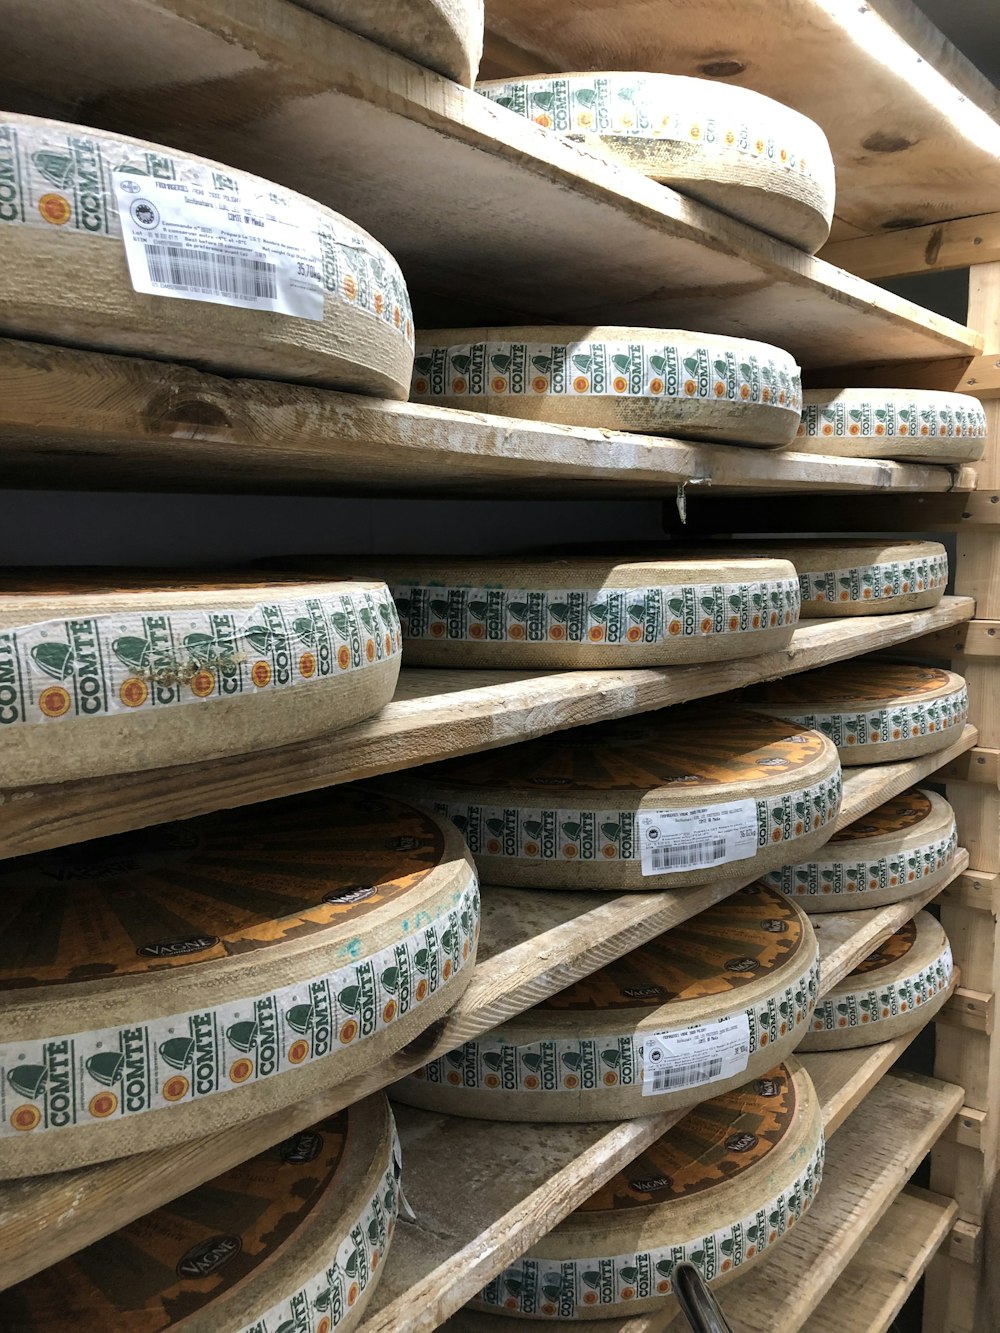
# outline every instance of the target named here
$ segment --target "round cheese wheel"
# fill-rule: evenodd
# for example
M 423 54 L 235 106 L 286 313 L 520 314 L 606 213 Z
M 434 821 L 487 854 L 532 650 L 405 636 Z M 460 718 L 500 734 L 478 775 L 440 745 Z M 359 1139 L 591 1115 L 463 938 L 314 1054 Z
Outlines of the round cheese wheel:
M 719 335 L 673 330 L 612 326 L 527 326 L 424 331 L 418 339 L 411 394 L 414 400 L 460 409 L 573 425 L 778 448 L 791 442 L 799 421 L 801 398 L 799 368 L 790 354 L 768 344 Z
M 710 1283 L 727 1280 L 770 1251 L 809 1208 L 820 1185 L 824 1154 L 822 1120 L 817 1095 L 805 1071 L 796 1064 L 775 1066 L 760 1078 L 698 1106 L 506 1269 L 472 1300 L 468 1309 L 509 1314 L 512 1327 L 537 1328 L 537 1319 L 588 1320 L 617 1318 L 654 1311 L 670 1314 L 675 1307 L 671 1295 L 673 1268 L 684 1259 L 695 1263 Z
M 381 0 L 296 0 L 299 4 L 369 39 L 465 86 L 473 85 L 482 58 L 484 31 L 484 0 L 396 0 L 390 8 Z
M 350 725 L 379 711 L 393 696 L 400 666 L 401 638 L 398 617 L 386 585 L 378 580 L 300 579 L 241 573 L 204 577 L 182 573 L 139 575 L 110 569 L 94 571 L 9 571 L 0 580 L 0 716 L 5 724 L 3 785 L 14 787 L 179 765 L 284 745 Z
M 512 1121 L 596 1121 L 634 1118 L 692 1105 L 758 1077 L 792 1052 L 807 1030 L 815 1002 L 819 971 L 818 945 L 807 917 L 780 893 L 756 883 L 480 1037 L 439 1058 L 396 1085 L 392 1095 L 401 1102 L 453 1114 Z
M 827 138 L 817 123 L 782 104 L 749 89 L 691 77 L 658 73 L 617 71 L 541 75 L 478 83 L 476 90 L 523 117 L 750 224 L 813 254 L 829 237 L 835 198 L 834 164 Z
M 881 614 L 925 609 L 936 605 L 943 597 L 948 579 L 948 559 L 945 545 L 932 541 L 853 540 L 762 543 L 760 554 L 790 561 L 798 572 L 802 618 Z
M 397 774 L 386 780 L 391 789 L 427 803 L 454 821 L 465 836 L 485 883 L 560 889 L 645 890 L 679 887 L 750 877 L 811 852 L 827 840 L 841 801 L 841 772 L 834 745 L 817 731 L 803 732 L 769 718 L 723 708 L 715 701 L 555 734 L 539 740 Z
M 600 557 L 565 559 L 436 559 L 391 557 L 364 562 L 388 582 L 401 619 L 407 665 L 440 667 L 583 668 L 658 666 L 756 655 L 788 646 L 798 617 L 798 580 L 789 561 L 734 557 L 617 559 Z
M 423 812 L 363 788 L 336 788 L 307 797 L 179 823 L 0 864 L 0 878 L 9 904 L 0 951 L 0 1178 L 42 1174 L 157 1148 L 235 1125 L 347 1080 L 398 1050 L 449 1009 L 470 979 L 478 935 L 479 899 L 472 861 L 456 830 Z
M 965 680 L 954 672 L 922 666 L 898 664 L 871 657 L 857 658 L 766 684 L 746 693 L 745 705 L 821 732 L 836 744 L 843 764 L 862 765 L 906 759 L 944 749 L 959 735 L 968 715 L 968 693 Z
M 278 1329 L 347 1330 L 356 1328 L 380 1278 L 398 1215 L 400 1160 L 394 1125 L 384 1095 L 375 1095 L 293 1136 L 0 1294 L 0 1325 L 8 1330 L 71 1327 L 83 1333 L 107 1333 L 111 1330 L 215 1330 L 219 1333 L 277 1333 Z
M 858 967 L 829 991 L 816 1007 L 810 1030 L 800 1043 L 803 1051 L 820 1051 L 879 1044 L 921 1027 L 943 1006 L 951 991 L 954 969 L 950 945 L 940 923 L 927 912 L 921 912 L 887 940 Z
M 882 388 L 812 389 L 803 394 L 802 417 L 794 444 L 796 451 L 846 457 L 869 457 L 957 464 L 975 461 L 982 457 L 988 432 L 986 414 L 979 400 L 969 395 L 933 390 Z
M 373 237 L 341 215 L 281 186 L 179 150 L 77 125 L 0 112 L 0 227 L 5 259 L 0 271 L 0 334 L 186 362 L 225 372 L 307 382 L 395 399 L 406 399 L 412 363 L 412 315 L 405 283 L 395 260 Z
M 809 913 L 880 907 L 919 894 L 948 878 L 958 845 L 955 814 L 946 800 L 932 791 L 913 788 L 897 796 L 834 835 L 814 859 L 780 868 L 761 877 L 763 881 L 789 896 Z

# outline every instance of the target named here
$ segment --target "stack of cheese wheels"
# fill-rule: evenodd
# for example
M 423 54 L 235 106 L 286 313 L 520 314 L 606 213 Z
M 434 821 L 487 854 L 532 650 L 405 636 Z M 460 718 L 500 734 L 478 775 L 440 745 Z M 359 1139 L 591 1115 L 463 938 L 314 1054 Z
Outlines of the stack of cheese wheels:
M 787 895 L 810 913 L 881 907 L 920 894 L 944 882 L 950 874 L 958 844 L 955 813 L 944 798 L 931 791 L 913 788 L 895 797 L 835 835 L 812 860 L 790 865 L 762 876 L 762 881 Z
M 711 1284 L 739 1274 L 781 1240 L 809 1208 L 819 1188 L 824 1156 L 823 1126 L 817 1095 L 805 1071 L 792 1062 L 774 1067 L 757 1080 L 699 1105 L 504 1271 L 469 1304 L 468 1311 L 488 1311 L 511 1316 L 500 1328 L 537 1328 L 537 1319 L 576 1320 L 617 1319 L 653 1311 L 671 1314 L 672 1271 L 680 1261 L 693 1261 Z M 482 1320 L 461 1327 L 482 1328 Z
M 0 950 L 0 1177 L 44 1174 L 201 1136 L 272 1111 L 366 1070 L 410 1041 L 452 1005 L 471 977 L 479 925 L 478 886 L 470 857 L 456 830 L 423 812 L 364 789 L 338 788 L 305 798 L 192 821 L 3 863 L 0 878 L 9 905 Z
M 943 597 L 948 579 L 948 551 L 941 543 L 923 540 L 899 541 L 853 539 L 770 543 L 760 544 L 760 555 L 791 561 L 798 574 L 802 618 L 882 614 L 918 610 L 935 606 Z
M 798 451 L 846 457 L 873 457 L 958 464 L 974 461 L 982 457 L 988 430 L 984 408 L 976 398 L 963 394 L 930 390 L 883 388 L 812 389 L 803 395 L 802 418 L 793 447 Z
M 771 345 L 716 334 L 619 326 L 526 326 L 425 331 L 418 338 L 411 397 L 430 404 L 576 426 L 647 433 L 772 448 L 792 442 L 800 419 L 801 392 L 799 369 L 791 355 Z
M 395 260 L 377 241 L 346 218 L 294 192 L 257 177 L 170 148 L 77 125 L 0 112 L 4 191 L 0 225 L 5 263 L 0 268 L 0 333 L 70 345 L 186 361 L 227 372 L 296 380 L 401 400 L 407 397 L 413 353 L 412 315 L 405 283 Z
M 787 559 L 745 558 L 737 555 L 635 559 L 594 556 L 568 559 L 466 558 L 435 559 L 391 557 L 363 562 L 388 582 L 401 619 L 407 664 L 438 667 L 583 668 L 655 666 L 753 656 L 787 647 L 798 619 L 799 595 L 796 571 Z
M 465 86 L 471 86 L 477 75 L 483 50 L 484 28 L 484 0 L 397 0 L 389 7 L 381 0 L 296 0 L 300 5 Z
M 399 1201 L 400 1161 L 393 1120 L 384 1096 L 377 1095 L 289 1138 L 0 1295 L 0 1326 L 9 1330 L 72 1328 L 82 1333 L 109 1333 L 113 1330 L 212 1330 L 216 1333 L 276 1333 L 280 1329 L 336 1330 L 340 1333 L 356 1328 L 379 1280 L 396 1223 Z
M 950 944 L 939 922 L 927 912 L 920 912 L 826 994 L 816 1007 L 810 1030 L 800 1044 L 803 1051 L 820 1051 L 877 1044 L 922 1027 L 944 1005 L 956 980 Z
M 386 584 L 377 580 L 265 579 L 258 575 L 133 574 L 109 569 L 94 571 L 9 571 L 0 581 L 0 711 L 3 721 L 3 785 L 13 787 L 178 765 L 279 746 L 344 727 L 378 712 L 392 698 L 400 666 L 401 638 L 398 617 Z
M 744 697 L 747 706 L 822 732 L 837 746 L 842 762 L 853 766 L 907 759 L 941 750 L 960 735 L 968 715 L 968 692 L 964 678 L 950 671 L 922 666 L 889 663 L 877 658 L 858 658 L 755 688 Z
M 834 164 L 827 138 L 818 124 L 784 105 L 749 89 L 691 77 L 645 72 L 592 72 L 533 76 L 479 83 L 476 91 L 561 136 L 577 140 L 617 161 L 813 254 L 829 236 L 835 200 Z
M 817 731 L 803 731 L 768 717 L 695 704 L 613 723 L 577 729 L 525 744 L 449 761 L 389 778 L 390 789 L 429 804 L 456 823 L 466 838 L 486 883 L 562 889 L 647 890 L 698 885 L 731 878 L 748 878 L 813 852 L 830 836 L 841 798 L 841 770 L 834 745 Z
M 513 1121 L 596 1121 L 634 1118 L 692 1105 L 758 1077 L 794 1050 L 810 1024 L 818 984 L 819 950 L 808 918 L 777 892 L 758 884 L 747 888 L 486 1034 L 437 1060 L 395 1086 L 393 1094 L 398 1101 L 454 1114 Z

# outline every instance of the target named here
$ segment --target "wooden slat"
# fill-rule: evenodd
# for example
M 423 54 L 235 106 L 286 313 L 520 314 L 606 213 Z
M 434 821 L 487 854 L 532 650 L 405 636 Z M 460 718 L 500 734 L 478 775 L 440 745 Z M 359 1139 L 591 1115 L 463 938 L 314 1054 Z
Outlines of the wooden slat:
M 666 495 L 676 487 L 781 491 L 943 492 L 955 486 L 951 468 L 844 459 L 569 427 L 373 399 L 290 384 L 222 378 L 184 366 L 0 339 L 0 454 L 6 486 L 36 486 L 57 468 L 60 487 L 191 491 L 474 495 L 507 494 L 513 486 L 519 495 Z
M 823 248 L 821 255 L 828 262 L 869 280 L 876 281 L 887 278 L 960 268 L 979 263 L 1000 261 L 1000 212 L 973 217 L 962 217 L 949 221 L 833 242 Z
M 284 0 L 90 0 L 82 7 L 74 0 L 2 0 L 0 15 L 5 41 L 0 101 L 9 110 L 49 113 L 194 151 L 278 181 L 339 210 L 369 229 L 396 255 L 415 293 L 418 325 L 516 323 L 530 321 L 702 327 L 777 341 L 807 365 L 974 355 L 980 339 L 963 327 L 771 239 L 624 168 L 615 167 L 484 100 Z
M 892 1040 L 861 1048 L 824 1052 L 802 1053 L 797 1056 L 814 1083 L 822 1109 L 825 1134 L 828 1138 L 834 1134 L 919 1034 L 918 1029 Z
M 126 785 L 117 776 L 14 791 L 0 787 L 0 858 L 279 797 L 527 739 L 567 727 L 638 713 L 803 670 L 879 648 L 969 618 L 973 604 L 969 599 L 946 598 L 936 609 L 890 616 L 806 622 L 797 627 L 789 650 L 730 663 L 679 668 L 533 673 L 524 672 L 404 670 L 395 700 L 374 719 L 315 740 L 209 763 L 129 775 Z M 932 769 L 975 743 L 972 729 L 933 759 Z

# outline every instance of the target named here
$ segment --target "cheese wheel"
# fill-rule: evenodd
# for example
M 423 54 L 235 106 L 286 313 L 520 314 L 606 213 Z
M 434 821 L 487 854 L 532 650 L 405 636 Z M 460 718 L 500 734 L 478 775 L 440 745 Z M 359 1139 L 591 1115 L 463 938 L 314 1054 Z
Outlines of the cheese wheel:
M 215 1333 L 278 1333 L 279 1329 L 335 1330 L 344 1333 L 356 1328 L 380 1278 L 398 1215 L 400 1159 L 394 1124 L 384 1096 L 376 1095 L 314 1125 L 0 1294 L 0 1326 L 8 1330 L 71 1328 L 83 1333 L 135 1330 L 211 1330 Z
M 887 940 L 858 967 L 829 991 L 816 1007 L 810 1030 L 800 1043 L 803 1051 L 822 1051 L 879 1044 L 921 1027 L 945 1004 L 953 984 L 954 968 L 950 944 L 939 922 L 927 912 L 921 912 Z
M 467 984 L 475 955 L 479 917 L 478 883 L 467 850 L 456 831 L 421 810 L 352 786 L 0 863 L 7 908 L 0 950 L 0 1178 L 42 1174 L 145 1151 L 230 1127 L 352 1078 L 402 1047 L 450 1008 Z
M 765 717 L 726 709 L 714 701 L 560 733 L 531 742 L 441 763 L 385 779 L 390 789 L 429 804 L 459 825 L 486 883 L 558 889 L 649 890 L 712 883 L 729 878 L 749 878 L 814 851 L 828 838 L 841 801 L 841 772 L 834 745 L 817 731 L 804 732 Z
M 948 579 L 948 558 L 945 546 L 935 541 L 870 541 L 856 539 L 839 541 L 764 542 L 759 546 L 760 555 L 791 561 L 798 574 L 802 618 L 883 614 L 933 608 L 943 597 Z
M 811 389 L 803 395 L 802 419 L 793 445 L 796 451 L 846 457 L 869 457 L 956 464 L 976 461 L 982 457 L 988 432 L 986 414 L 980 401 L 970 395 L 932 390 L 884 388 Z
M 439 667 L 584 668 L 658 666 L 756 655 L 788 646 L 798 617 L 798 580 L 789 561 L 735 557 L 622 560 L 611 558 L 535 559 L 389 557 L 363 562 L 388 582 L 401 619 L 407 665 Z
M 960 734 L 968 715 L 968 691 L 963 677 L 943 669 L 886 662 L 877 657 L 860 657 L 766 684 L 746 693 L 745 705 L 819 731 L 834 741 L 844 765 L 863 765 L 907 759 L 944 749 Z
M 783 867 L 762 876 L 762 881 L 792 898 L 809 913 L 881 907 L 925 892 L 948 878 L 959 845 L 954 812 L 946 800 L 932 791 L 910 788 L 834 835 L 813 860 Z
M 728 1280 L 778 1244 L 811 1205 L 820 1185 L 824 1155 L 822 1120 L 817 1095 L 805 1071 L 794 1063 L 774 1067 L 764 1076 L 698 1106 L 499 1275 L 471 1301 L 468 1309 L 508 1315 L 511 1321 L 497 1327 L 535 1329 L 537 1319 L 578 1320 L 612 1319 L 654 1311 L 669 1315 L 676 1307 L 670 1293 L 673 1268 L 682 1260 L 694 1261 L 710 1284 Z
M 714 334 L 647 328 L 555 325 L 422 331 L 418 338 L 411 393 L 414 400 L 453 408 L 556 423 L 774 448 L 790 444 L 799 422 L 801 395 L 799 368 L 790 354 L 768 344 Z
M 378 580 L 296 579 L 239 573 L 205 577 L 183 573 L 138 575 L 111 569 L 91 572 L 10 570 L 0 580 L 0 712 L 3 722 L 3 785 L 14 787 L 185 764 L 284 745 L 341 728 L 377 713 L 393 696 L 399 671 L 401 640 L 398 617 L 386 585 Z
M 477 83 L 477 91 L 525 118 L 748 223 L 813 254 L 829 237 L 835 198 L 834 163 L 827 138 L 817 123 L 775 100 L 745 88 L 697 78 L 659 73 L 612 71 L 530 76 Z
M 405 283 L 395 260 L 374 238 L 343 216 L 281 186 L 179 150 L 77 125 L 0 112 L 0 227 L 4 256 L 0 272 L 0 334 L 186 362 L 222 372 L 300 381 L 395 399 L 406 399 L 412 363 L 412 315 Z
M 818 946 L 807 917 L 780 893 L 756 883 L 482 1036 L 439 1058 L 396 1085 L 392 1094 L 399 1101 L 448 1113 L 497 1120 L 558 1122 L 632 1119 L 691 1105 L 757 1078 L 793 1051 L 809 1026 L 820 976 Z
M 484 31 L 484 0 L 397 0 L 389 7 L 381 0 L 296 0 L 300 5 L 467 87 L 473 84 L 482 58 Z

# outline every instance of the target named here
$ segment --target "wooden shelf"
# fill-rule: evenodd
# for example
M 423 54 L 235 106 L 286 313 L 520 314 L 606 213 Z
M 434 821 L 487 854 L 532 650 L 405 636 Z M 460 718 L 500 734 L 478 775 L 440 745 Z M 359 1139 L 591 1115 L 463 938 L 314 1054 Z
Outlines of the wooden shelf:
M 712 76 L 765 93 L 818 121 L 829 137 L 838 172 L 835 238 L 1000 211 L 1000 182 L 994 168 L 1000 149 L 1000 97 L 988 79 L 948 42 L 914 4 L 901 0 L 871 0 L 863 6 L 804 0 L 793 6 L 776 7 L 771 0 L 686 0 L 682 23 L 663 24 L 647 0 L 623 0 L 612 8 L 595 0 L 556 0 L 541 11 L 529 0 L 488 0 L 485 78 L 509 74 L 597 69 L 646 70 L 701 77 Z
M 485 671 L 403 670 L 395 699 L 376 718 L 311 741 L 207 763 L 132 774 L 125 785 L 119 776 L 27 789 L 0 788 L 0 857 L 9 857 L 144 826 L 258 802 L 520 741 L 568 727 L 639 713 L 798 672 L 897 643 L 971 618 L 974 604 L 970 598 L 946 598 L 933 610 L 863 618 L 802 622 L 786 651 L 725 663 L 672 668 L 537 673 Z M 930 764 L 931 770 L 969 747 L 961 737 Z
M 514 487 L 518 496 L 667 496 L 683 484 L 689 495 L 719 491 L 935 493 L 973 488 L 973 469 L 836 458 L 570 427 L 378 400 L 285 383 L 221 378 L 189 367 L 0 338 L 0 452 L 6 485 L 38 487 L 40 476 L 58 476 L 59 487 L 142 490 L 475 496 L 509 495 Z
M 399 260 L 415 295 L 418 324 L 553 322 L 684 326 L 772 340 L 790 350 L 806 366 L 973 356 L 982 346 L 978 335 L 565 142 L 468 91 L 282 0 L 96 0 L 82 9 L 74 0 L 2 0 L 7 59 L 0 83 L 0 101 L 10 110 L 55 115 L 198 152 L 290 186 L 351 216 L 386 244 Z

